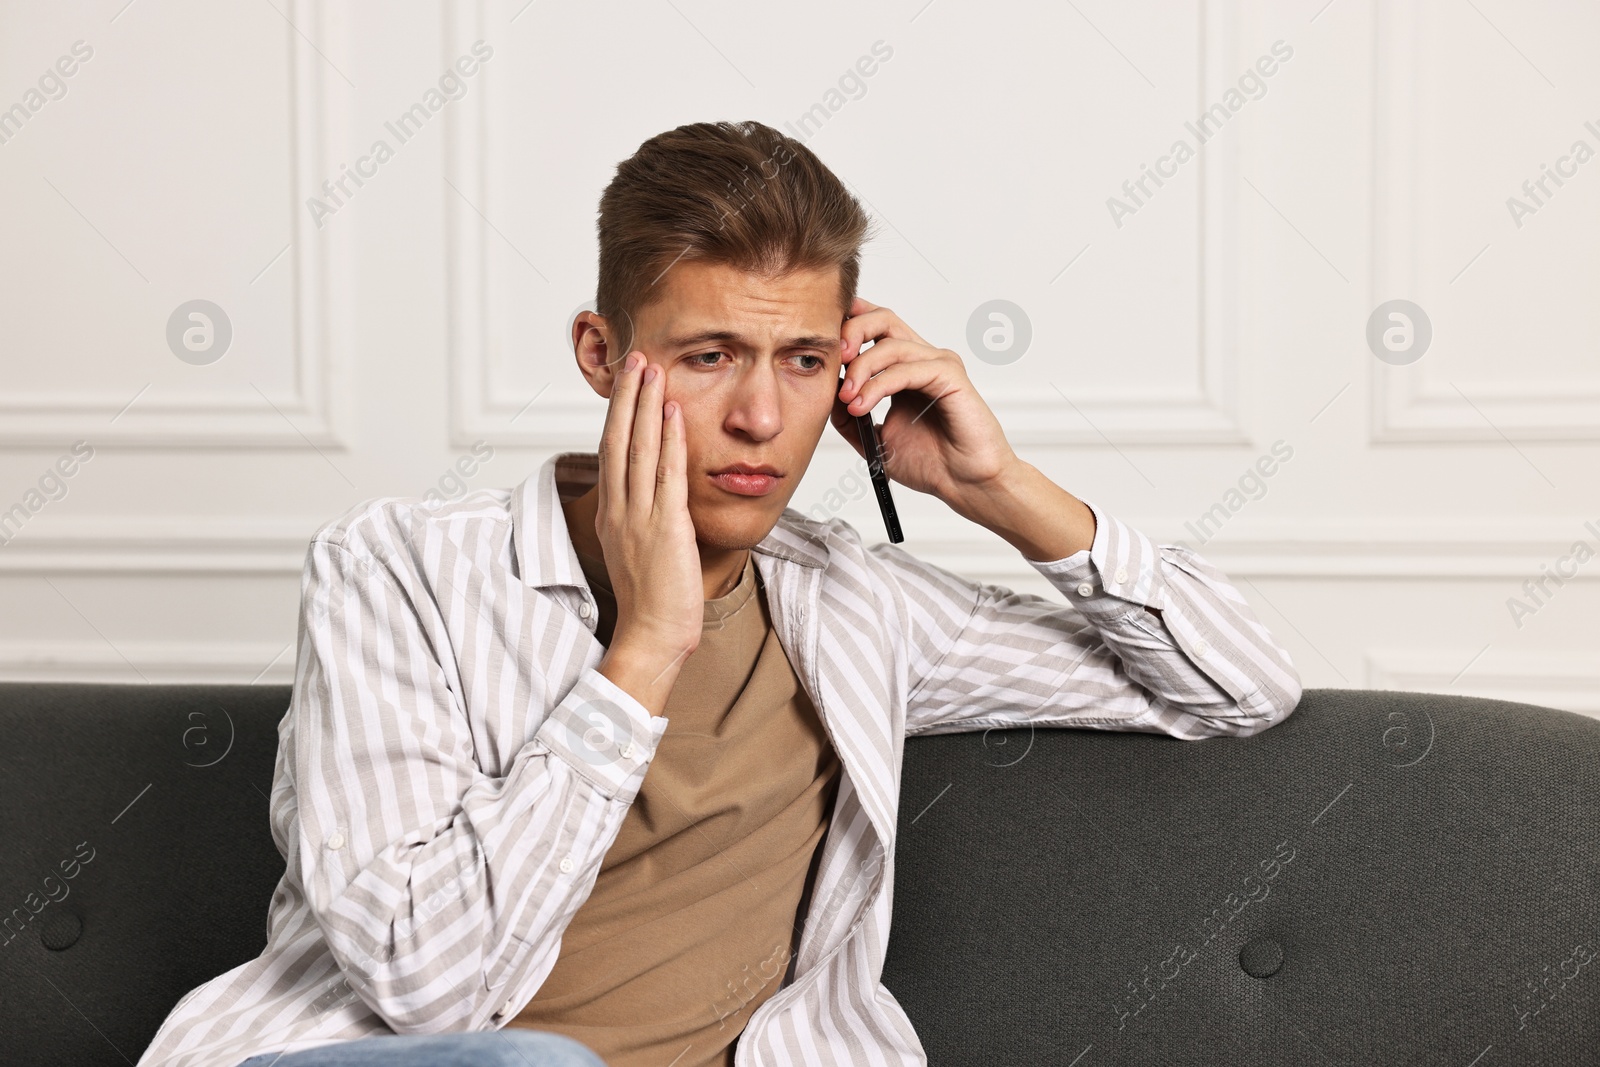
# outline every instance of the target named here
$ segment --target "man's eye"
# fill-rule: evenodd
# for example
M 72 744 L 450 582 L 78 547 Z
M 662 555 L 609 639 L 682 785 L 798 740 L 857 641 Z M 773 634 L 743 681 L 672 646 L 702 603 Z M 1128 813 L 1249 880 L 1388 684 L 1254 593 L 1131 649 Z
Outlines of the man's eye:
M 814 370 L 819 369 L 825 365 L 825 361 L 822 357 L 811 354 L 802 354 L 796 357 L 802 360 L 808 360 L 812 362 L 805 364 L 803 369 L 810 370 Z
M 688 359 L 691 363 L 696 363 L 701 366 L 714 366 L 716 362 L 724 354 L 719 351 L 710 351 L 689 356 Z M 710 359 L 709 362 L 699 362 L 699 361 Z

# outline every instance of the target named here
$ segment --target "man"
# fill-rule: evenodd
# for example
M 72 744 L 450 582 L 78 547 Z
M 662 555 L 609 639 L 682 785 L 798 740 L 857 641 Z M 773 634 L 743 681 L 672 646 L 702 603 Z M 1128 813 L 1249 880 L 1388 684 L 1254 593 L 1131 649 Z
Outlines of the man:
M 1297 670 L 1222 573 L 1190 550 L 1162 545 L 1051 482 L 1015 453 L 953 352 L 932 346 L 895 314 L 855 296 L 866 215 L 839 182 L 804 146 L 758 123 L 689 125 L 650 139 L 620 167 L 601 200 L 598 311 L 579 315 L 572 332 L 579 371 L 609 403 L 598 454 L 558 454 L 517 489 L 481 491 L 454 502 L 368 501 L 316 534 L 307 557 L 294 702 L 281 724 L 272 827 L 286 862 L 262 956 L 194 990 L 177 1006 L 141 1063 L 174 1067 L 451 1063 L 666 1065 L 926 1062 L 909 1020 L 879 981 L 890 924 L 898 773 L 905 736 L 1023 724 L 1159 732 L 1186 739 L 1254 734 L 1289 715 L 1301 695 Z M 888 544 L 867 545 L 845 521 L 812 521 L 787 506 L 830 420 L 860 453 L 852 418 L 891 398 L 882 431 L 888 475 L 1000 534 L 1063 594 L 1066 604 L 959 578 Z

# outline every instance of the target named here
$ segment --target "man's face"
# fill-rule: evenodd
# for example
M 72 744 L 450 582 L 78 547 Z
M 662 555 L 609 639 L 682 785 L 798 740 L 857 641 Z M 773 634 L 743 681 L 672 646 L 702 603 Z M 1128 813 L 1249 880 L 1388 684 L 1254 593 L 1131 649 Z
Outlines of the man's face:
M 770 532 L 795 491 L 826 427 L 839 388 L 841 312 L 838 269 L 795 271 L 777 278 L 748 273 L 723 264 L 689 261 L 673 265 L 658 283 L 662 295 L 633 315 L 631 343 L 627 321 L 607 324 L 603 334 L 588 328 L 587 315 L 574 324 L 579 363 L 596 391 L 607 398 L 626 352 L 613 346 L 629 343 L 665 372 L 665 398 L 681 404 L 687 436 L 688 504 L 698 541 L 704 546 L 729 549 L 753 547 Z M 775 470 L 776 479 L 728 477 L 729 469 L 740 465 Z

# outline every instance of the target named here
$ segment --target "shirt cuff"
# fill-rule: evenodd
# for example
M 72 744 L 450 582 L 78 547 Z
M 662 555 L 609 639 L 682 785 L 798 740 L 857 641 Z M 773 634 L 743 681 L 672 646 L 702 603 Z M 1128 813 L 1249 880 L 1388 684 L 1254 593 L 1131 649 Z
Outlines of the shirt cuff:
M 1166 585 L 1160 570 L 1162 556 L 1153 541 L 1133 527 L 1105 513 L 1094 502 L 1080 498 L 1090 509 L 1096 519 L 1096 531 L 1090 547 L 1059 560 L 1045 562 L 1029 560 L 1030 564 L 1087 616 L 1104 621 L 1131 614 L 1135 609 L 1150 607 L 1162 610 L 1166 605 Z
M 583 672 L 567 695 L 553 708 L 534 736 L 552 753 L 610 797 L 631 805 L 668 724 L 667 716 L 653 716 L 638 700 L 593 668 Z

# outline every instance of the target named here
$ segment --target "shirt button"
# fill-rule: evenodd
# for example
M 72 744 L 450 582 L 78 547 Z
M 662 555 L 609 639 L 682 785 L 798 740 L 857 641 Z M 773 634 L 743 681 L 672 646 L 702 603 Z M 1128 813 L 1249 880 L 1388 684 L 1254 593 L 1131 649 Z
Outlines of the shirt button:
M 579 605 L 579 614 L 582 619 L 588 619 L 593 612 L 590 605 L 586 600 Z
M 1196 655 L 1201 656 L 1205 656 L 1209 650 L 1208 644 L 1203 640 L 1198 640 L 1194 647 Z
M 631 759 L 634 755 L 635 750 L 633 744 L 630 742 L 622 748 L 621 753 L 622 757 L 626 759 Z
M 338 850 L 342 848 L 345 842 L 344 836 L 340 833 L 336 832 L 328 837 L 326 841 L 327 847 L 332 850 Z
M 514 1012 L 515 1008 L 514 1001 L 508 1000 L 503 1006 L 501 1010 L 501 1016 L 509 1016 Z
M 1119 568 L 1116 571 L 1114 576 L 1116 581 L 1120 583 L 1126 582 L 1128 578 L 1128 574 L 1125 568 Z
M 1093 595 L 1093 586 L 1086 582 L 1081 584 L 1077 587 L 1077 591 L 1080 596 L 1087 597 Z
M 564 873 L 570 873 L 573 868 L 573 863 L 570 856 L 565 856 L 559 863 L 559 869 Z

